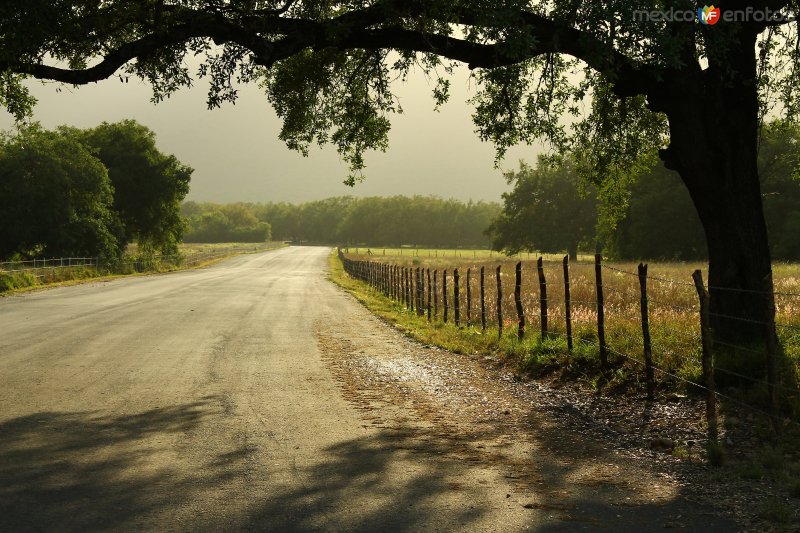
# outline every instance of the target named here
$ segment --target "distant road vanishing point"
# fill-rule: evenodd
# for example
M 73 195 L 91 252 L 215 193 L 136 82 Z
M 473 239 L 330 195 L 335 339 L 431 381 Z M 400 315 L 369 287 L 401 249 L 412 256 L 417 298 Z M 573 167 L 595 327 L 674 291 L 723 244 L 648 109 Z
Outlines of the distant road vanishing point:
M 615 507 L 595 494 L 597 486 L 572 492 L 575 502 L 542 504 L 534 474 L 509 475 L 510 464 L 482 452 L 496 444 L 452 440 L 430 420 L 422 420 L 413 409 L 411 396 L 391 396 L 378 388 L 367 393 L 347 381 L 346 357 L 371 355 L 380 371 L 380 357 L 399 351 L 414 352 L 412 344 L 374 318 L 352 298 L 325 278 L 330 248 L 290 247 L 264 253 L 238 256 L 206 268 L 44 290 L 0 299 L 0 531 L 500 531 L 640 530 L 643 524 L 702 512 L 673 494 L 657 505 Z M 731 525 L 706 517 L 688 522 L 709 531 Z

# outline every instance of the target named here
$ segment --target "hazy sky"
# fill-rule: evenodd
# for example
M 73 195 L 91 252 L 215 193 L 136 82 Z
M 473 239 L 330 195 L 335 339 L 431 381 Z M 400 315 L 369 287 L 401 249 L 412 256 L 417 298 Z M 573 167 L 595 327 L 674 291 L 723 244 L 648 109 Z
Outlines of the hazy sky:
M 150 102 L 150 87 L 134 79 L 127 84 L 115 79 L 76 89 L 56 84 L 28 83 L 38 100 L 34 118 L 49 128 L 62 124 L 90 127 L 102 122 L 133 118 L 155 131 L 159 148 L 195 168 L 189 198 L 202 201 L 303 201 L 350 194 L 358 196 L 404 194 L 430 194 L 467 200 L 500 200 L 500 194 L 508 188 L 500 170 L 493 168 L 494 146 L 479 141 L 471 121 L 471 108 L 465 102 L 469 95 L 468 71 L 464 67 L 453 76 L 451 101 L 438 112 L 434 112 L 429 82 L 421 74 L 413 75 L 407 84 L 397 84 L 395 88 L 405 112 L 394 117 L 388 152 L 367 153 L 367 180 L 353 189 L 341 184 L 348 170 L 333 148 L 313 149 L 307 159 L 290 150 L 277 138 L 281 123 L 257 86 L 242 86 L 237 104 L 210 111 L 205 106 L 205 83 L 201 80 L 193 89 L 184 89 L 165 102 L 155 105 Z M 538 150 L 534 147 L 521 146 L 510 150 L 502 166 L 516 169 L 519 158 L 534 162 Z M 13 122 L 7 113 L 0 112 L 0 128 L 10 128 Z

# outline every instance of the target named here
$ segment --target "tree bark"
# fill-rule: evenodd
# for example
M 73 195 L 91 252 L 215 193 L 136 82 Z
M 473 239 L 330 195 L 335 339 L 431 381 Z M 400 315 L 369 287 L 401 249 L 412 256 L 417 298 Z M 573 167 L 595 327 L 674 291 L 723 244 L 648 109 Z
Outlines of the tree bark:
M 670 146 L 660 154 L 666 166 L 678 172 L 688 189 L 704 229 L 709 253 L 710 322 L 717 348 L 723 351 L 731 345 L 759 345 L 764 343 L 769 331 L 774 331 L 774 314 L 764 293 L 772 292 L 771 263 L 757 165 L 758 101 L 756 81 L 755 34 L 741 29 L 735 37 L 736 45 L 729 43 L 724 57 L 710 56 L 708 69 L 697 69 L 672 78 L 672 85 L 662 94 L 669 94 L 662 101 L 670 123 Z
M 569 255 L 569 260 L 573 262 L 577 262 L 578 248 L 578 244 L 579 243 L 575 242 L 569 244 L 567 251 L 568 257 Z

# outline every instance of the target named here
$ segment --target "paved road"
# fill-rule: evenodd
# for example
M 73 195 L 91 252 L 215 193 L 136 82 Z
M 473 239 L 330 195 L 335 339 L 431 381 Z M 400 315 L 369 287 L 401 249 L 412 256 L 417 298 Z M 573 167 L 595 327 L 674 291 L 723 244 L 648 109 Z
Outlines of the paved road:
M 551 530 L 558 520 L 546 522 L 548 510 L 522 506 L 505 474 L 477 459 L 467 461 L 439 445 L 408 444 L 403 435 L 416 430 L 411 410 L 395 418 L 409 421 L 407 430 L 389 432 L 357 406 L 321 348 L 320 332 L 338 319 L 338 335 L 348 326 L 377 339 L 373 346 L 383 346 L 381 323 L 368 323 L 357 303 L 325 279 L 326 248 L 288 248 L 265 253 L 240 256 L 205 269 L 66 287 L 0 300 L 0 531 L 88 530 L 187 531 L 252 530 L 296 531 L 327 530 L 465 530 L 480 531 Z

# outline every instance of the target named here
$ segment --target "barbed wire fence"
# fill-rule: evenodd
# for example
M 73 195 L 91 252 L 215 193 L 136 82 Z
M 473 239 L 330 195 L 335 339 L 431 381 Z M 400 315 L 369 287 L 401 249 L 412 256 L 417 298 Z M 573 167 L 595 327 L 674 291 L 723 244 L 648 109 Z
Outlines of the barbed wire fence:
M 542 341 L 559 338 L 566 340 L 568 353 L 581 349 L 596 349 L 602 370 L 611 367 L 609 356 L 641 367 L 646 389 L 646 400 L 651 403 L 656 397 L 657 378 L 680 382 L 703 393 L 709 442 L 718 442 L 718 404 L 723 401 L 747 410 L 768 420 L 777 433 L 786 422 L 800 428 L 796 420 L 781 418 L 778 395 L 797 399 L 798 390 L 781 382 L 776 363 L 778 352 L 777 337 L 760 347 L 715 340 L 711 326 L 712 319 L 751 323 L 770 329 L 770 322 L 711 312 L 709 302 L 712 291 L 736 290 L 705 285 L 700 270 L 692 272 L 692 283 L 648 274 L 648 264 L 639 263 L 635 272 L 603 263 L 601 255 L 597 253 L 593 264 L 546 260 L 539 257 L 533 266 L 523 269 L 523 261 L 518 261 L 512 270 L 499 265 L 493 268 L 486 265 L 451 268 L 400 265 L 373 260 L 351 260 L 339 248 L 338 255 L 347 274 L 366 283 L 409 310 L 432 321 L 442 320 L 457 327 L 470 326 L 480 327 L 483 333 L 495 327 L 499 338 L 512 329 L 520 340 L 535 333 Z M 767 368 L 766 378 L 747 374 L 714 360 L 715 352 L 725 349 L 762 356 Z M 727 375 L 767 391 L 767 408 L 716 390 L 715 376 Z M 774 329 L 800 335 L 800 324 L 791 323 L 790 315 L 797 307 L 778 302 Z M 800 298 L 798 293 L 776 291 L 771 295 L 777 299 Z M 616 278 L 629 278 L 632 283 L 617 283 Z M 603 282 L 608 276 L 614 276 L 614 283 Z

